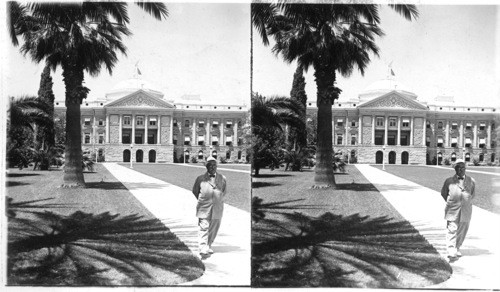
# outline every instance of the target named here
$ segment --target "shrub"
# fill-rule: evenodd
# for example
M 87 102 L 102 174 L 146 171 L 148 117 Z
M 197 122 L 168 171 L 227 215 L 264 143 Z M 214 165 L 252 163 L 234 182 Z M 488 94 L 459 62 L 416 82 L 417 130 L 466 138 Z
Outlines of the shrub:
M 479 166 L 480 164 L 479 160 L 475 158 L 474 158 L 472 162 L 474 166 Z
M 198 161 L 196 157 L 194 156 L 192 157 L 191 158 L 191 163 L 198 163 Z
M 447 158 L 445 158 L 444 161 L 444 165 L 448 165 L 447 166 L 451 165 L 451 163 L 449 159 Z
M 221 156 L 220 158 L 220 162 L 221 164 L 225 164 L 228 163 L 226 158 Z

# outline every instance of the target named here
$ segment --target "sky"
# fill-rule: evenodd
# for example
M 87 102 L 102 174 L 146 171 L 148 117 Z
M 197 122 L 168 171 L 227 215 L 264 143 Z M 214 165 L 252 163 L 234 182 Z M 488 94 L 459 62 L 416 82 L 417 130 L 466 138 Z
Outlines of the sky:
M 376 41 L 380 49 L 379 58 L 372 56 L 371 62 L 362 77 L 358 70 L 348 78 L 339 77 L 337 86 L 343 90 L 339 101 L 347 101 L 355 97 L 372 83 L 387 76 L 388 66 L 391 62 L 396 80 L 418 95 L 417 99 L 421 101 L 433 101 L 437 95 L 453 96 L 457 105 L 471 105 L 500 106 L 500 32 L 500 6 L 442 5 L 423 5 L 418 7 L 420 15 L 416 21 L 409 22 L 386 6 L 380 9 L 381 27 L 386 35 Z M 254 90 L 265 96 L 278 95 L 289 96 L 295 70 L 296 63 L 288 64 L 273 54 L 270 47 L 264 47 L 257 37 L 254 49 Z M 309 101 L 316 101 L 316 88 L 312 67 L 306 74 L 306 91 Z
M 141 73 L 141 78 L 153 84 L 162 92 L 166 100 L 174 100 L 185 94 L 201 95 L 201 99 L 215 103 L 232 104 L 249 104 L 250 82 L 249 78 L 250 66 L 250 12 L 248 4 L 226 3 L 211 4 L 195 3 L 166 3 L 170 16 L 165 20 L 157 21 L 131 2 L 129 8 L 130 23 L 129 27 L 133 35 L 125 38 L 124 43 L 128 49 L 127 56 L 120 55 L 111 77 L 105 68 L 98 77 L 85 76 L 85 85 L 91 90 L 87 98 L 90 101 L 101 98 L 119 82 L 133 77 L 136 62 Z M 44 64 L 34 64 L 28 57 L 23 57 L 18 48 L 12 46 L 9 42 L 4 42 L 7 49 L 7 59 L 4 80 L 6 94 L 10 96 L 37 95 Z M 64 100 L 64 86 L 61 75 L 61 68 L 52 73 L 54 84 L 53 89 L 57 100 Z

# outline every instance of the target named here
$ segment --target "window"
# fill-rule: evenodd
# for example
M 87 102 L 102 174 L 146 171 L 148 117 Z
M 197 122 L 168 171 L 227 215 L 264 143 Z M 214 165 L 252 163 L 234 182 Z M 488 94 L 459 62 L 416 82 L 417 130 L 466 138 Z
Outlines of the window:
M 212 157 L 216 159 L 217 159 L 217 151 L 215 150 L 213 151 L 212 152 Z
M 122 143 L 125 144 L 129 144 L 131 143 L 131 139 L 130 135 L 132 134 L 128 133 L 123 133 L 122 136 Z
M 351 136 L 351 145 L 356 145 L 356 136 Z
M 144 125 L 144 116 L 136 116 L 136 125 L 140 126 Z
M 376 120 L 376 126 L 384 126 L 384 118 L 382 117 L 377 117 Z
M 123 125 L 131 125 L 131 116 L 123 116 Z
M 430 145 L 430 138 L 428 135 L 426 138 L 426 146 L 429 147 Z
M 148 141 L 147 139 L 148 144 L 154 144 L 156 143 L 155 139 L 155 135 L 153 134 L 149 134 L 148 132 L 148 138 L 147 136 Z
M 485 148 L 486 144 L 485 138 L 480 138 L 479 141 L 479 147 L 481 148 Z
M 396 136 L 394 135 L 388 135 L 388 139 L 387 144 L 390 145 L 396 145 Z
M 176 127 L 178 126 L 177 121 L 175 118 L 173 121 L 173 126 Z
M 484 131 L 486 126 L 487 125 L 483 122 L 481 122 L 479 128 L 480 131 Z
M 466 137 L 465 140 L 465 147 L 471 147 L 471 139 L 470 137 Z
M 451 161 L 454 162 L 456 161 L 456 154 L 454 151 L 451 155 Z
M 98 124 L 99 126 L 103 126 L 104 124 L 104 120 L 103 119 L 99 119 Z
M 185 120 L 184 127 L 189 127 L 190 125 L 190 120 Z
M 90 124 L 90 118 L 85 118 L 84 120 L 84 124 L 85 126 L 89 126 Z
M 213 121 L 212 123 L 212 127 L 215 128 L 217 128 L 219 123 L 218 121 Z
M 409 127 L 410 125 L 410 120 L 407 118 L 403 118 L 402 123 L 402 127 Z
M 351 122 L 351 127 L 356 127 L 356 122 L 357 121 L 353 120 Z
M 458 138 L 456 137 L 452 137 L 451 140 L 451 147 L 458 147 Z
M 337 145 L 342 145 L 343 136 L 341 135 L 337 135 Z
M 343 125 L 343 119 L 337 119 L 337 125 L 338 127 L 342 127 Z
M 407 135 L 401 135 L 400 140 L 400 145 L 405 146 L 409 146 L 409 142 L 408 137 Z
M 135 136 L 135 144 L 141 144 L 145 143 L 143 141 L 143 135 L 138 133 L 136 133 Z
M 426 128 L 429 129 L 430 129 L 430 123 L 428 120 L 426 123 Z
M 457 130 L 458 128 L 458 123 L 456 122 L 452 122 L 452 128 L 451 126 L 452 130 Z
M 85 137 L 84 140 L 85 138 L 84 142 L 85 144 L 89 144 L 90 142 L 90 133 L 85 133 Z
M 198 159 L 203 159 L 204 157 L 203 152 L 201 149 L 198 153 Z
M 155 117 L 150 117 L 149 120 L 149 125 L 152 126 L 156 126 L 157 122 L 157 118 Z
M 190 137 L 189 136 L 185 136 L 184 139 L 184 145 L 189 146 L 190 144 Z
M 226 128 L 231 128 L 232 126 L 232 121 L 226 121 Z
M 381 134 L 376 134 L 375 137 L 375 145 L 383 145 L 384 143 L 384 136 Z
M 465 160 L 466 162 L 470 162 L 470 153 L 466 153 L 465 156 Z
M 441 121 L 439 121 L 437 125 L 438 130 L 439 129 L 443 129 L 443 122 Z
M 232 136 L 226 136 L 226 146 L 231 146 L 232 144 Z
M 178 141 L 177 135 L 173 135 L 173 139 L 172 143 L 175 145 L 177 145 L 177 139 Z
M 466 125 L 466 130 L 471 130 L 472 126 L 472 123 L 471 122 L 467 122 Z
M 199 146 L 203 146 L 205 142 L 204 140 L 205 136 L 204 135 L 200 135 L 199 137 L 198 135 L 198 144 Z
M 226 158 L 228 161 L 231 157 L 231 151 L 227 151 L 226 154 Z
M 389 126 L 391 127 L 395 127 L 397 126 L 396 122 L 396 118 L 389 118 Z
M 439 136 L 437 139 L 437 147 L 443 147 L 443 137 Z
M 212 135 L 212 145 L 217 146 L 218 144 L 218 137 L 214 135 L 213 137 Z
M 99 134 L 98 138 L 98 142 L 99 144 L 103 144 L 104 142 L 104 134 Z
M 481 153 L 479 155 L 479 162 L 483 162 L 484 160 L 484 155 L 485 154 Z
M 200 128 L 204 128 L 204 123 L 205 125 L 204 121 L 200 120 L 202 121 L 198 121 L 198 127 Z

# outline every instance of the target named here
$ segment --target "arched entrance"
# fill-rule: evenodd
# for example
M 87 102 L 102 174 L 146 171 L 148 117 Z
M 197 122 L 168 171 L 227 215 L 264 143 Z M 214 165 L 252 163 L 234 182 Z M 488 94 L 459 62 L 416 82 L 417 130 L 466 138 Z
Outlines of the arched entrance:
M 491 162 L 495 162 L 495 153 L 492 153 L 491 156 L 490 162 L 491 160 Z
M 187 150 L 185 150 L 184 153 L 183 159 L 184 163 L 189 163 L 190 156 L 190 152 Z
M 394 151 L 390 151 L 389 154 L 388 159 L 388 163 L 391 164 L 395 164 L 396 162 L 396 152 Z
M 381 151 L 377 151 L 376 154 L 376 164 L 382 164 L 383 160 L 383 152 Z
M 466 153 L 465 156 L 465 160 L 466 162 L 470 162 L 470 153 Z
M 143 162 L 143 151 L 139 149 L 138 151 L 137 149 L 136 156 L 136 162 Z
M 127 149 L 123 151 L 123 162 L 130 162 L 130 159 L 131 155 L 130 150 Z
M 151 163 L 155 163 L 156 161 L 156 151 L 154 150 L 150 150 L 149 153 L 149 162 Z
M 401 164 L 408 164 L 409 158 L 409 153 L 407 151 L 403 151 L 401 155 Z
M 451 162 L 455 162 L 456 160 L 456 154 L 454 151 L 451 155 Z
M 217 152 L 215 149 L 212 153 L 212 157 L 216 159 L 217 159 Z
M 239 161 L 242 157 L 242 152 L 240 149 L 238 152 L 238 157 L 237 155 L 238 159 Z
M 201 150 L 199 150 L 198 154 L 198 158 L 199 160 L 203 160 L 204 156 L 203 151 Z
M 437 160 L 438 158 L 437 164 L 440 165 L 442 164 L 442 154 L 443 153 L 439 152 L 437 154 Z
M 229 160 L 231 157 L 231 152 L 229 149 L 226 153 L 226 160 Z

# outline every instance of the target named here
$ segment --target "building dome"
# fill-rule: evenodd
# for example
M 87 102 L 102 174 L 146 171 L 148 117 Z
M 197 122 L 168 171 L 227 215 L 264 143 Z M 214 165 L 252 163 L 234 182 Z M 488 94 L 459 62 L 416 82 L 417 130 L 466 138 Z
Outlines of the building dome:
M 408 87 L 398 81 L 397 81 L 391 68 L 389 68 L 389 72 L 387 77 L 383 79 L 374 82 L 364 89 L 358 96 L 360 102 L 365 102 L 373 99 L 393 91 L 403 94 L 412 99 L 416 101 L 417 95 L 411 91 Z
M 106 92 L 106 97 L 107 101 L 116 100 L 123 97 L 135 92 L 139 90 L 142 90 L 154 96 L 159 98 L 163 98 L 163 93 L 154 84 L 139 77 L 135 77 L 122 81 L 117 84 L 107 93 Z

